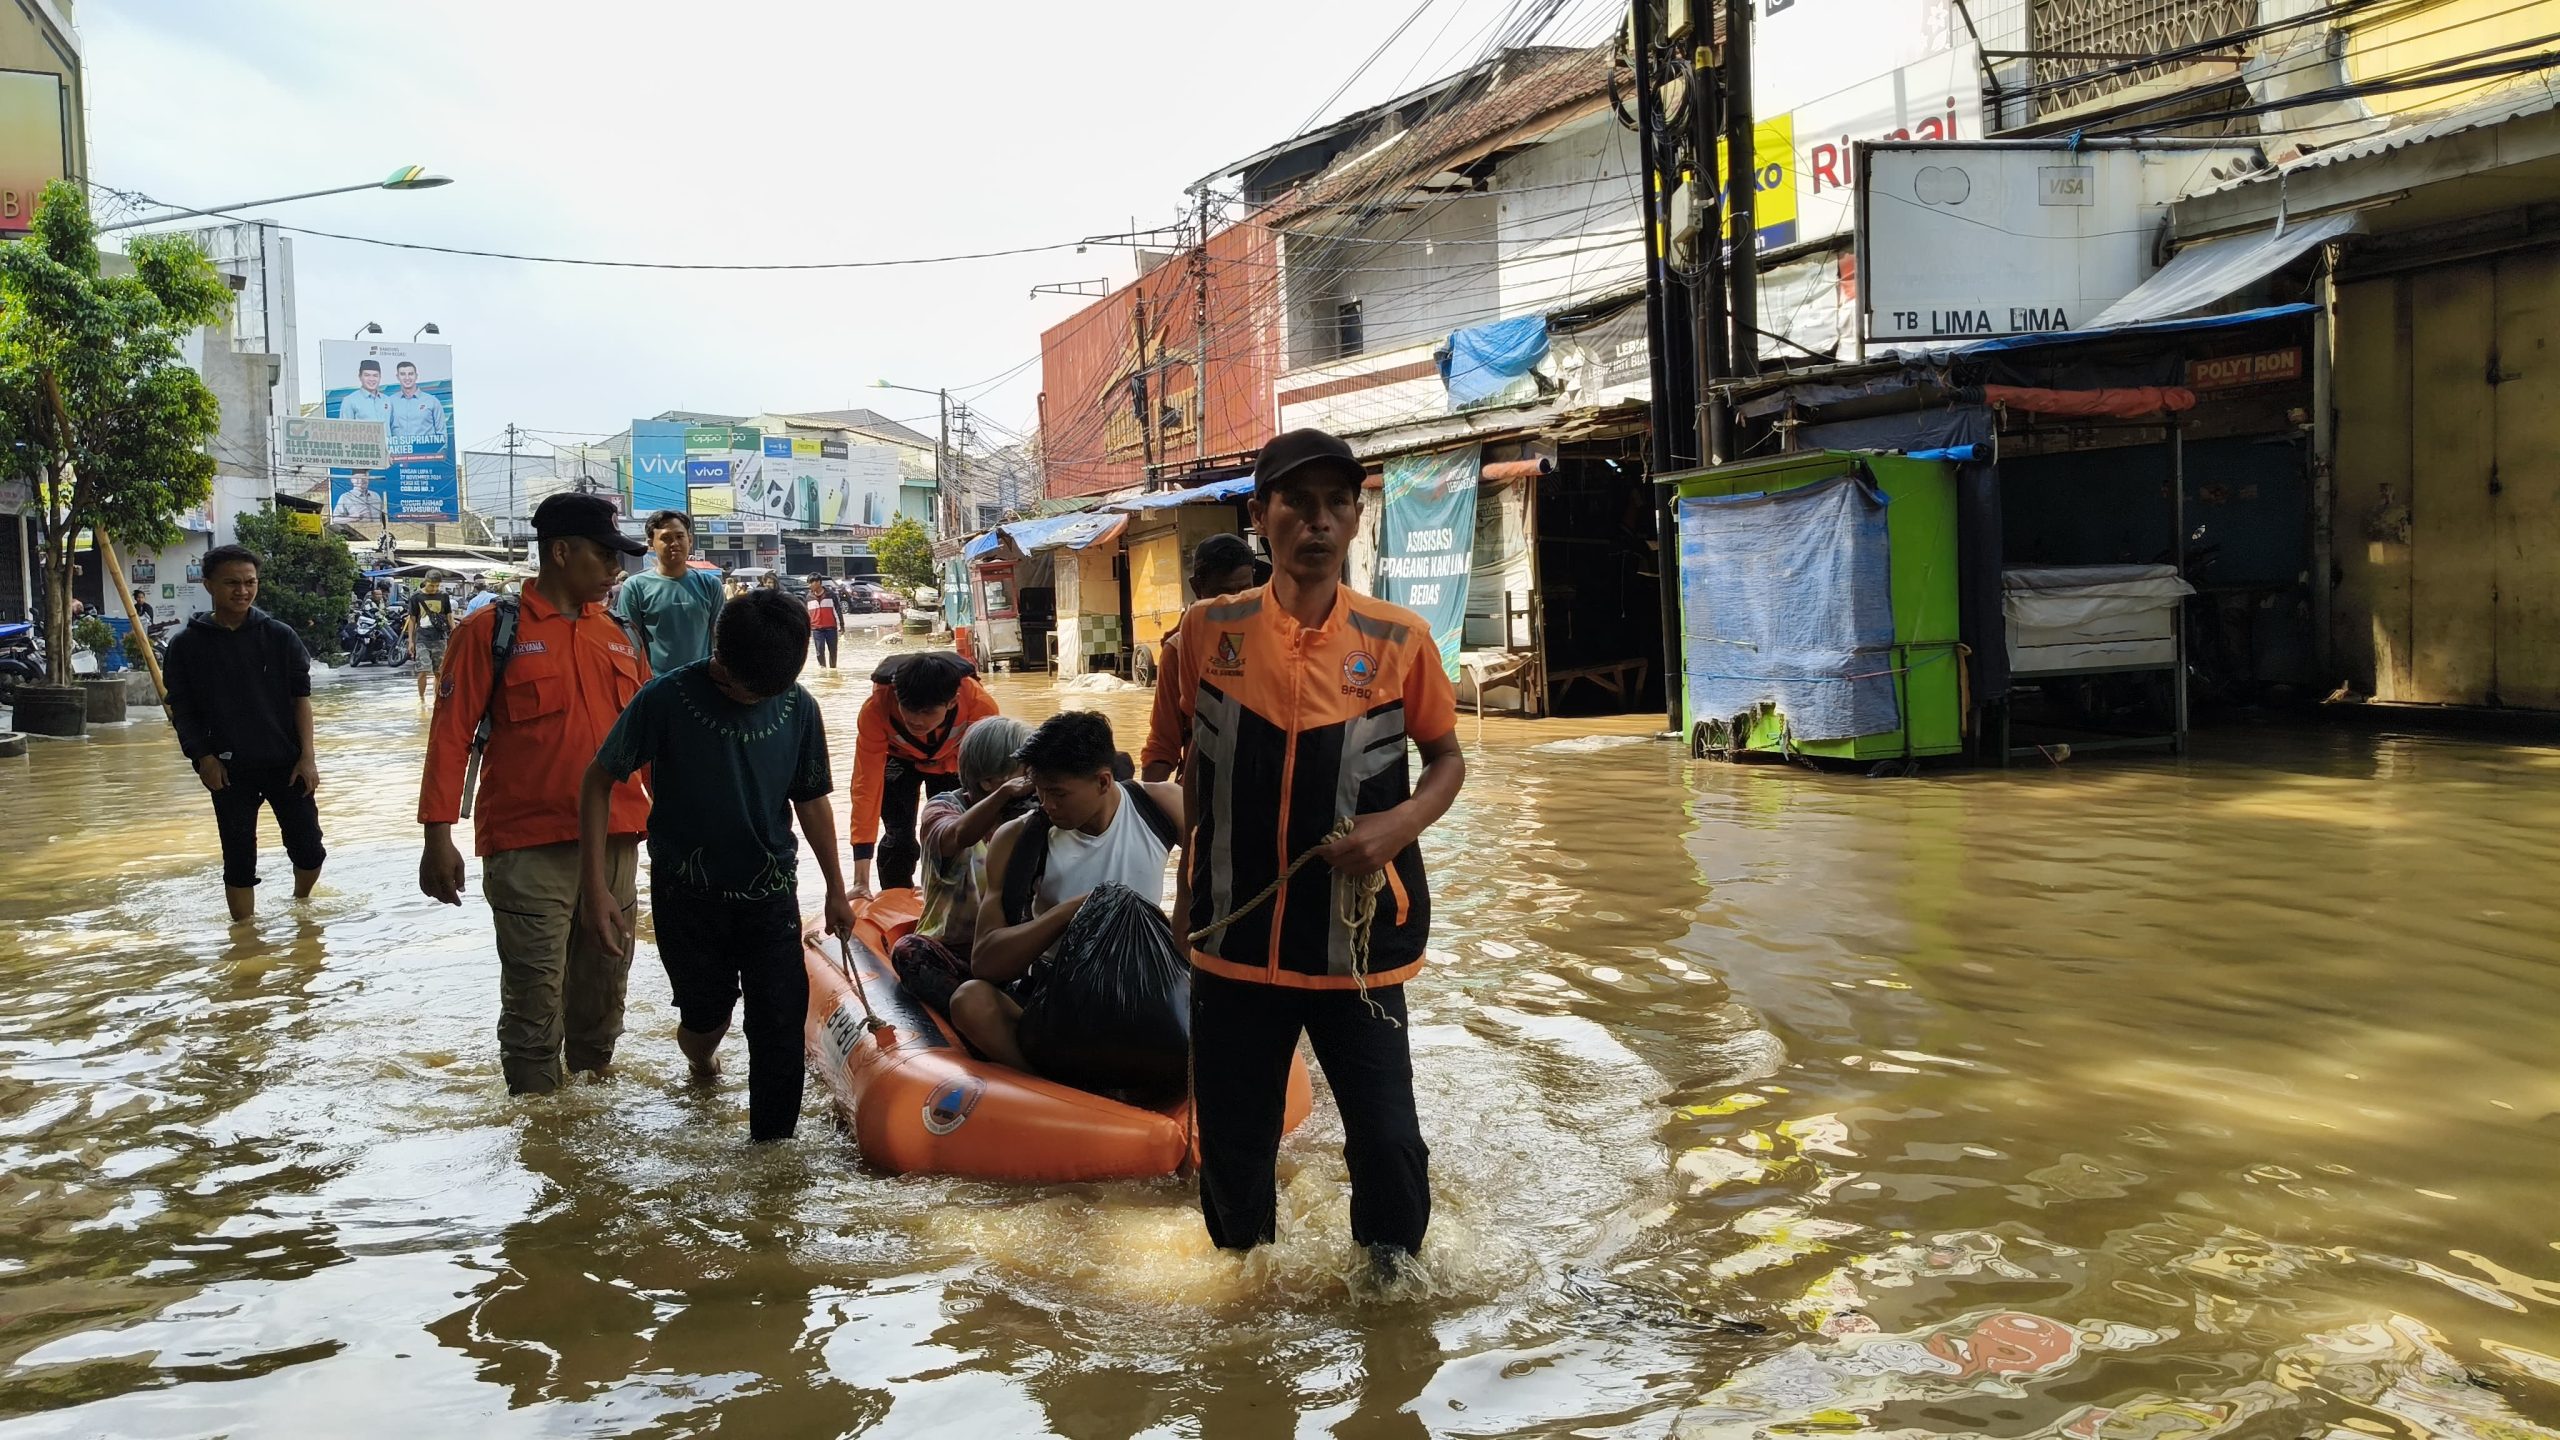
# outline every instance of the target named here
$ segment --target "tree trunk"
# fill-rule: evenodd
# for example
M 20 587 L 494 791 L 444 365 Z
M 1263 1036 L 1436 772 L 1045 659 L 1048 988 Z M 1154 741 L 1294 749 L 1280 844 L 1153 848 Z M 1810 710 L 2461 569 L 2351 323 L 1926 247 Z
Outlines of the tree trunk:
M 46 650 L 48 681 L 54 685 L 67 686 L 73 683 L 72 657 L 76 651 L 70 609 L 73 591 L 70 556 L 72 540 L 65 517 L 48 516 L 46 544 L 48 611 L 46 630 Z

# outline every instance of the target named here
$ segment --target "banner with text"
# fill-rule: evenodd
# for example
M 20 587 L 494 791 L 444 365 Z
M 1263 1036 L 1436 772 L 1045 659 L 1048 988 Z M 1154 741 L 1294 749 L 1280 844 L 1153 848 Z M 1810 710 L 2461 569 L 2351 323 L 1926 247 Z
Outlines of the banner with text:
M 634 420 L 631 425 L 630 491 L 635 513 L 642 516 L 664 509 L 684 510 L 687 506 L 686 424 L 670 421 Z
M 763 506 L 764 438 L 758 428 L 726 425 L 689 425 L 683 433 L 690 512 L 696 517 L 698 531 L 720 536 L 777 535 L 781 527 L 777 510 Z M 710 488 L 725 483 L 729 492 L 726 505 L 707 493 Z M 723 542 L 709 548 L 756 548 Z
M 363 469 L 379 473 L 390 465 L 386 423 L 376 421 L 327 419 L 322 417 L 294 415 L 280 419 L 277 461 L 285 469 Z
M 460 514 L 460 488 L 453 434 L 452 348 L 446 345 L 323 341 L 320 350 L 327 418 L 382 423 L 387 431 L 389 465 L 381 469 L 340 467 L 331 469 L 330 520 L 359 526 L 458 521 Z
M 1474 541 L 1477 492 L 1482 469 L 1480 446 L 1440 454 L 1391 457 L 1384 466 L 1384 515 L 1378 562 L 1381 596 L 1414 611 L 1430 625 L 1446 675 L 1457 680 Z

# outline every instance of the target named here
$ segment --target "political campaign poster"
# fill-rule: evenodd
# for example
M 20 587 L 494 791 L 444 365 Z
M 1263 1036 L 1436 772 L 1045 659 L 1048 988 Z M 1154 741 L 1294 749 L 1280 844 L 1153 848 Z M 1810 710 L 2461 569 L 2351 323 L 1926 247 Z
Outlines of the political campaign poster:
M 631 423 L 630 489 L 634 511 L 643 516 L 664 509 L 685 509 L 688 501 L 686 426 L 680 422 L 635 420 Z
M 388 465 L 382 469 L 336 468 L 331 469 L 330 520 L 360 526 L 458 521 L 460 514 L 460 489 L 455 447 L 451 347 L 443 344 L 398 344 L 357 341 L 322 341 L 320 348 L 326 417 L 336 420 L 382 422 L 387 430 Z
M 877 528 L 885 526 L 897 515 L 900 482 L 898 450 L 893 446 L 856 444 L 849 447 L 847 459 L 848 491 L 848 523 Z
M 1416 612 L 1431 628 L 1445 672 L 1453 682 L 1458 678 L 1458 656 L 1461 648 L 1476 528 L 1475 516 L 1481 457 L 1479 446 L 1437 454 L 1390 457 L 1384 464 L 1384 517 L 1377 561 L 1382 597 Z

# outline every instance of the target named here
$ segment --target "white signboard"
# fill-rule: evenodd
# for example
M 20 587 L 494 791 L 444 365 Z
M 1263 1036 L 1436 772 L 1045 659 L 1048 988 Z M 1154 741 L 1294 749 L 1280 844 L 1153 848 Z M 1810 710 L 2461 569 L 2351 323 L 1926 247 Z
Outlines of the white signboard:
M 868 527 L 884 527 L 897 513 L 900 480 L 897 449 L 893 446 L 856 444 L 849 446 L 847 461 L 848 522 Z
M 283 469 L 361 469 L 380 472 L 390 467 L 387 421 L 332 419 L 315 416 L 289 416 L 279 419 L 278 460 Z
M 1862 148 L 1860 177 L 1859 306 L 1863 336 L 1869 345 L 1934 344 L 2008 335 L 2069 330 L 2090 320 L 2145 279 L 2167 204 L 2216 163 L 2227 163 L 2236 152 L 2076 148 L 2058 141 L 2049 147 L 1984 149 L 1922 144 L 1878 144 Z
M 1764 249 L 1849 233 L 1854 221 L 1855 146 L 1860 142 L 1898 140 L 1941 141 L 1985 139 L 1980 61 L 1952 0 L 1761 0 L 1752 35 L 1754 107 L 1766 147 L 1783 127 L 1791 154 L 1784 198 L 1762 193 L 1758 220 Z M 1773 158 L 1763 151 L 1763 171 Z

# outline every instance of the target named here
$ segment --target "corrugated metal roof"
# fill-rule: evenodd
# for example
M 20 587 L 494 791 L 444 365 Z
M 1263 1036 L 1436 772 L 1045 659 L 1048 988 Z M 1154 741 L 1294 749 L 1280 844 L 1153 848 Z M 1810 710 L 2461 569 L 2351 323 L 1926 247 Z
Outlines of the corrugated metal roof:
M 1347 202 L 1364 201 L 1458 164 L 1472 163 L 1490 147 L 1544 122 L 1560 123 L 1605 102 L 1612 63 L 1612 47 L 1606 44 L 1589 49 L 1539 55 L 1516 73 L 1498 80 L 1482 96 L 1430 117 L 1390 141 L 1344 156 L 1277 204 L 1271 218 L 1279 221 Z
M 2487 101 L 2437 114 L 2360 139 L 2323 148 L 2290 162 L 2193 193 L 2200 197 L 2278 180 L 2292 174 L 2382 154 L 2474 130 L 2560 109 L 2560 82 L 2548 81 L 2520 86 Z

